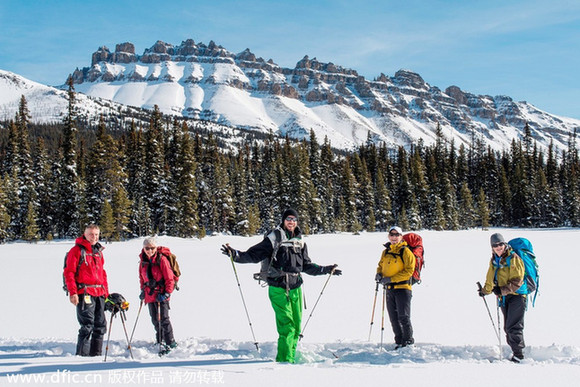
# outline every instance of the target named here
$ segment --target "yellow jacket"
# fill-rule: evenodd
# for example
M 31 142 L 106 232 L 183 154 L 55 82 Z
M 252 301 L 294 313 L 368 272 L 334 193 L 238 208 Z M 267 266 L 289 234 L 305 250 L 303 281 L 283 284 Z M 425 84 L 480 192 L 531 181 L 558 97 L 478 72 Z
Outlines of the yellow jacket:
M 523 283 L 525 272 L 525 267 L 521 258 L 508 246 L 502 257 L 497 257 L 494 253 L 492 256 L 486 277 L 485 285 L 483 289 L 485 294 L 490 294 L 493 288 L 496 284 L 500 287 L 502 295 L 514 294 L 520 288 Z
M 384 277 L 390 277 L 391 279 L 392 286 L 388 286 L 388 288 L 412 290 L 410 282 L 412 276 L 415 268 L 416 260 L 414 255 L 411 250 L 407 245 L 407 242 L 403 241 L 397 244 L 386 244 L 386 248 L 383 252 L 377 268 L 377 273 L 381 274 Z

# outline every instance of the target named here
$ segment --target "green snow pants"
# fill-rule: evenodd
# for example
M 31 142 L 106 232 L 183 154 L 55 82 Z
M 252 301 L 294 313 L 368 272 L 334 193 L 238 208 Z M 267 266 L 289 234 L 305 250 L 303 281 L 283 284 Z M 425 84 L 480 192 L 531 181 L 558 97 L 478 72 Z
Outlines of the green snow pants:
M 301 287 L 289 291 L 287 296 L 286 289 L 270 286 L 269 289 L 269 297 L 275 313 L 277 331 L 279 335 L 276 360 L 278 362 L 283 362 L 294 363 L 297 345 L 301 331 L 302 310 L 303 308 Z

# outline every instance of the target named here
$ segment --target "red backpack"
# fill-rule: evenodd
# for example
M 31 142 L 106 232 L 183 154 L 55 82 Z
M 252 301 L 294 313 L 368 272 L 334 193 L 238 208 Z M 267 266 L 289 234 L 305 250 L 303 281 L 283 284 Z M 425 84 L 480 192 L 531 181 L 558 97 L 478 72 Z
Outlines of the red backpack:
M 411 279 L 411 284 L 421 284 L 421 276 L 420 278 L 421 271 L 424 265 L 424 251 L 422 239 L 420 235 L 411 232 L 403 235 L 403 239 L 406 241 L 408 246 L 415 256 L 416 258 L 415 270 Z

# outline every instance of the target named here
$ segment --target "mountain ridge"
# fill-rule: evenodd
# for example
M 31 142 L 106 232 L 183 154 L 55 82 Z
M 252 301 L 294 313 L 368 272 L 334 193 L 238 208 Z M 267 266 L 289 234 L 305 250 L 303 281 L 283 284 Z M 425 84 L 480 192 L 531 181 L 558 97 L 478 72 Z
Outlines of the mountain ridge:
M 557 150 L 565 150 L 572 133 L 580 127 L 580 120 L 549 114 L 524 101 L 517 102 L 508 96 L 476 95 L 462 90 L 457 86 L 450 86 L 443 90 L 426 82 L 420 75 L 410 70 L 399 70 L 392 77 L 382 74 L 370 81 L 355 70 L 305 56 L 292 68 L 280 67 L 272 59 L 264 60 L 247 49 L 235 54 L 212 41 L 208 45 L 188 39 L 177 46 L 159 41 L 139 55 L 135 53 L 135 46 L 128 42 L 117 44 L 113 52 L 103 45 L 92 54 L 90 67 L 77 68 L 72 74 L 76 91 L 100 101 L 109 100 L 121 106 L 150 109 L 157 105 L 162 113 L 186 118 L 206 120 L 222 125 L 308 140 L 311 129 L 320 138 L 327 137 L 334 147 L 348 149 L 369 141 L 385 142 L 388 147 L 409 146 L 421 139 L 428 144 L 435 142 L 438 125 L 445 137 L 459 145 L 469 145 L 475 138 L 496 150 L 508 149 L 512 141 L 523 138 L 523 128 L 527 123 L 540 149 L 545 151 L 552 140 Z

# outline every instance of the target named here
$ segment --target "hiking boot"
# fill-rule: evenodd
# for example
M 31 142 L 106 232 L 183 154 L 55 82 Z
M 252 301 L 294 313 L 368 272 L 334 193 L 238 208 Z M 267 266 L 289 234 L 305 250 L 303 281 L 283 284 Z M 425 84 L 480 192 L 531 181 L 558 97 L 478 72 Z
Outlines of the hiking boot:
M 171 352 L 171 350 L 177 347 L 177 343 L 174 341 L 169 344 L 162 344 L 161 350 L 159 352 L 159 356 L 163 356 L 166 355 Z
M 511 361 L 515 363 L 520 363 L 524 358 L 523 354 L 516 354 L 514 353 L 510 360 Z
M 409 339 L 411 340 L 404 341 L 403 343 L 395 345 L 395 349 L 398 349 L 406 347 L 414 344 L 414 339 Z

